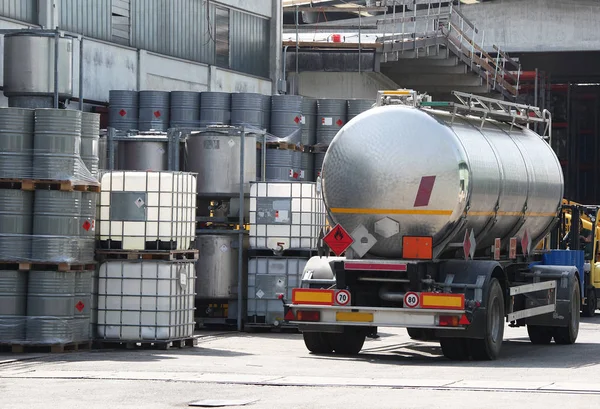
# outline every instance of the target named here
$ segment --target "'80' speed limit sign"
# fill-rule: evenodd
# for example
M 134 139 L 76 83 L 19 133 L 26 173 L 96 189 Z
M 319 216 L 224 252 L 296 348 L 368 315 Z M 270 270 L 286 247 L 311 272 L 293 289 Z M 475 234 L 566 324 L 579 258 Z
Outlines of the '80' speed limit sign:
M 404 307 L 411 308 L 415 308 L 419 306 L 420 302 L 420 297 L 419 293 L 411 292 L 407 292 L 404 297 Z

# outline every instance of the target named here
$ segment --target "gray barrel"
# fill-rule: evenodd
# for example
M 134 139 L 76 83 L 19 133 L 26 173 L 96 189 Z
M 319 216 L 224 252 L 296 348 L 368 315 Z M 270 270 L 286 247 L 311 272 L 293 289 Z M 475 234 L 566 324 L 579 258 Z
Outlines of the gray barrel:
M 118 156 L 119 160 L 118 169 L 130 171 L 161 171 L 168 170 L 168 138 L 165 136 L 147 136 L 141 135 L 139 136 L 131 136 L 125 141 L 119 141 Z
M 33 176 L 37 179 L 66 180 L 77 179 L 77 169 L 79 169 L 80 155 L 82 114 L 80 111 L 55 109 L 36 109 L 35 115 L 34 152 L 33 156 L 35 165 L 33 169 Z
M 33 218 L 34 222 L 32 244 L 32 256 L 36 261 L 49 262 L 75 262 L 79 259 L 80 237 L 85 228 L 80 224 L 82 192 L 68 192 L 48 190 L 35 190 L 35 196 Z
M 229 125 L 231 120 L 231 94 L 222 92 L 202 92 L 201 95 L 200 118 L 200 126 L 217 125 Z
M 319 176 L 321 176 L 321 174 L 325 153 L 318 153 L 314 154 L 314 175 L 315 179 Z
M 346 122 L 347 100 L 341 99 L 319 99 L 317 102 L 317 131 L 316 140 L 317 144 L 330 144 L 337 133 Z
M 160 131 L 167 131 L 170 123 L 170 93 L 167 91 L 139 91 L 139 114 L 138 129 L 141 131 L 147 131 L 151 130 Z
M 264 125 L 265 115 L 264 111 L 265 107 L 265 103 L 267 96 L 255 93 L 233 93 L 231 96 L 231 125 L 237 125 L 260 129 L 265 129 L 268 127 Z
M 0 189 L 0 260 L 9 260 L 22 261 L 30 259 L 31 238 L 33 223 L 32 213 L 33 199 L 33 192 L 29 191 L 10 189 Z
M 80 155 L 82 160 L 86 167 L 94 178 L 98 178 L 99 156 L 99 148 L 98 148 L 100 128 L 100 114 L 83 112 L 81 122 L 81 142 Z
M 303 97 L 302 110 L 302 132 L 301 141 L 302 145 L 314 145 L 316 142 L 317 116 L 317 103 L 316 99 L 307 97 Z
M 33 135 L 34 129 L 34 110 L 14 108 L 0 108 L 0 178 L 32 178 Z
M 309 152 L 302 152 L 301 155 L 301 164 L 300 168 L 304 175 L 300 178 L 304 181 L 314 181 L 314 154 Z
M 82 192 L 81 197 L 81 209 L 79 222 L 81 235 L 80 244 L 79 246 L 80 250 L 78 260 L 82 262 L 93 262 L 95 254 L 95 230 L 96 208 L 98 193 L 92 192 Z
M 347 121 L 349 121 L 361 113 L 366 111 L 370 109 L 375 102 L 375 100 L 363 99 L 351 99 L 347 101 Z
M 37 271 L 29 271 L 27 303 L 27 332 L 26 337 L 27 341 L 46 344 L 74 342 L 74 337 L 75 295 L 75 274 L 71 272 Z
M 98 314 L 98 273 L 97 269 L 92 271 L 91 287 L 90 310 L 90 327 L 89 332 L 92 339 L 96 337 L 97 332 Z
M 125 131 L 138 129 L 139 107 L 139 95 L 137 91 L 121 90 L 109 90 L 109 126 L 119 130 Z
M 280 149 L 267 149 L 266 154 L 266 181 L 300 181 L 301 161 L 301 152 L 297 151 Z
M 192 91 L 172 91 L 170 99 L 170 127 L 198 127 L 200 119 L 201 93 Z
M 271 96 L 269 95 L 262 95 L 261 103 L 263 112 L 262 129 L 268 130 L 270 129 L 271 113 Z
M 27 273 L 10 270 L 0 270 L 0 343 L 9 343 L 21 341 L 25 340 L 25 330 L 27 299 Z
M 92 302 L 92 289 L 93 271 L 79 271 L 74 273 L 75 277 L 74 290 L 74 318 L 75 318 L 73 326 L 74 334 L 74 339 L 77 341 L 84 341 L 89 340 L 91 336 L 90 329 L 90 325 Z
M 199 251 L 199 258 L 196 264 L 196 272 L 197 278 L 195 283 L 196 289 L 196 299 L 207 299 L 211 300 L 222 299 L 230 299 L 237 293 L 238 275 L 238 266 L 237 262 L 239 253 L 238 238 L 227 231 L 215 231 L 214 234 L 203 234 L 196 236 L 196 247 Z
M 270 133 L 279 138 L 285 138 L 292 143 L 299 143 L 301 139 L 302 127 L 302 108 L 303 100 L 302 96 L 294 95 L 273 95 L 271 98 L 271 122 Z
M 99 159 L 98 166 L 99 170 L 106 170 L 107 168 L 108 157 L 107 146 L 107 140 L 106 136 L 102 136 L 99 138 L 98 147 L 98 155 Z

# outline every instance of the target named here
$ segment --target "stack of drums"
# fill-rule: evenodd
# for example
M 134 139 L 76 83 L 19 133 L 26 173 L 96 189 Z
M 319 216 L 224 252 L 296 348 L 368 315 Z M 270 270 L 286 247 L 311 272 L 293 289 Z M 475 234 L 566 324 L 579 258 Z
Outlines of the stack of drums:
M 32 208 L 33 210 L 33 192 L 14 189 L 0 189 L 0 261 L 28 261 L 31 257 L 31 236 L 33 229 Z
M 0 270 L 0 343 L 17 343 L 25 340 L 26 330 L 27 298 L 27 273 L 13 270 Z
M 316 144 L 317 110 L 317 104 L 315 99 L 307 97 L 303 97 L 302 114 L 302 130 L 301 143 L 304 147 L 304 151 L 301 155 L 301 169 L 303 173 L 303 181 L 314 181 L 314 154 L 306 147 L 311 147 Z
M 152 130 L 157 131 L 168 131 L 170 120 L 170 93 L 166 91 L 139 91 L 139 114 L 138 129 L 141 131 L 148 131 Z
M 75 276 L 74 290 L 74 321 L 72 326 L 73 328 L 73 339 L 75 342 L 89 340 L 92 335 L 90 331 L 92 300 L 92 294 L 93 286 L 92 282 L 94 274 L 94 271 L 79 271 L 71 273 Z
M 109 90 L 109 126 L 118 130 L 125 131 L 138 129 L 139 109 L 139 95 L 137 91 L 121 90 Z
M 315 155 L 315 161 L 314 165 L 316 177 L 320 176 L 323 162 L 325 154 L 324 149 L 325 151 L 333 139 L 346 122 L 347 118 L 347 100 L 343 99 L 319 99 L 317 102 L 317 120 L 316 143 L 319 147 L 319 151 Z
M 372 107 L 376 100 L 362 99 L 351 99 L 347 101 L 347 120 L 348 122 L 352 119 L 357 116 L 361 113 L 368 110 Z
M 86 113 L 82 113 L 81 128 L 81 144 L 80 153 L 82 161 L 94 179 L 98 179 L 99 159 L 99 150 L 100 116 L 94 113 Z
M 0 178 L 24 178 L 32 177 L 32 169 L 34 121 L 34 110 L 15 108 L 0 108 Z
M 33 158 L 35 165 L 33 169 L 33 177 L 37 179 L 58 180 L 71 180 L 76 178 L 79 167 L 80 157 L 82 115 L 81 111 L 53 109 L 35 109 L 34 151 Z
M 95 251 L 95 226 L 97 193 L 89 192 L 81 192 L 81 209 L 78 223 L 80 227 L 79 231 L 81 235 L 79 242 L 79 250 L 78 261 L 89 262 L 94 261 Z
M 192 91 L 171 91 L 170 108 L 170 127 L 175 128 L 188 128 L 199 127 L 200 121 L 201 93 Z
M 300 143 L 301 139 L 302 126 L 301 122 L 302 118 L 302 105 L 303 97 L 296 95 L 273 95 L 271 98 L 271 112 L 270 133 L 276 137 L 284 140 L 289 143 L 295 144 Z
M 200 126 L 219 125 L 229 125 L 231 122 L 231 94 L 222 92 L 201 92 L 200 117 Z

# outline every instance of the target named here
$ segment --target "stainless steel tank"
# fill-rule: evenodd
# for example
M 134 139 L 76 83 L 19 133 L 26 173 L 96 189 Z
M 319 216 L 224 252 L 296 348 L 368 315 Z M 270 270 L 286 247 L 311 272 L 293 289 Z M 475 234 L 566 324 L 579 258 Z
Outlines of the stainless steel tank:
M 49 262 L 73 262 L 78 261 L 80 254 L 80 238 L 85 227 L 80 223 L 82 192 L 70 192 L 50 190 L 36 190 L 35 195 L 33 218 L 32 256 L 36 261 Z
M 200 101 L 201 93 L 193 91 L 172 91 L 170 98 L 170 127 L 198 127 L 200 119 Z
M 302 105 L 303 97 L 298 95 L 273 95 L 271 98 L 271 114 L 270 133 L 279 138 L 286 138 L 288 142 L 297 143 L 301 142 L 302 130 Z
M 81 120 L 82 116 L 80 111 L 56 109 L 35 109 L 34 149 L 33 158 L 35 165 L 33 169 L 33 177 L 37 179 L 68 180 L 75 178 L 80 160 L 81 130 Z
M 197 195 L 213 198 L 222 197 L 234 197 L 240 194 L 240 145 L 241 137 L 213 130 L 190 135 L 186 142 L 186 171 L 197 173 Z M 244 191 L 249 194 L 249 183 L 256 180 L 256 134 L 246 133 L 244 156 Z
M 214 300 L 221 299 L 231 299 L 237 294 L 238 286 L 238 264 L 239 246 L 237 234 L 232 234 L 232 231 L 220 231 L 216 230 L 209 233 L 211 234 L 201 234 L 196 236 L 196 247 L 199 251 L 199 258 L 196 264 L 196 299 Z M 247 274 L 247 269 L 243 272 L 243 276 Z M 244 249 L 248 245 L 244 243 Z M 244 241 L 247 242 L 247 236 Z
M 81 139 L 80 156 L 86 167 L 94 178 L 98 178 L 99 156 L 99 151 L 98 147 L 100 128 L 100 115 L 95 113 L 82 112 L 81 125 Z
M 347 112 L 347 100 L 339 99 L 317 99 L 317 120 L 316 143 L 319 144 L 330 144 L 337 133 L 343 126 L 346 122 Z
M 141 171 L 163 171 L 168 169 L 168 137 L 157 135 L 150 136 L 142 135 L 128 137 L 126 141 L 120 140 L 118 144 L 118 170 Z
M 139 95 L 137 91 L 125 90 L 109 90 L 109 127 L 112 127 L 118 130 L 126 131 L 138 129 L 139 109 Z
M 15 108 L 0 108 L 0 178 L 25 178 L 32 177 L 33 140 L 34 124 L 34 110 Z
M 9 33 L 4 36 L 4 95 L 8 97 L 17 96 L 54 96 L 55 43 L 55 38 L 38 36 L 34 31 L 29 32 L 25 31 L 17 33 Z M 73 94 L 73 38 L 61 37 L 58 42 L 58 90 L 60 98 L 70 98 Z
M 148 131 L 152 130 L 157 131 L 168 131 L 170 120 L 170 93 L 167 91 L 139 91 L 139 114 L 138 129 L 141 131 Z
M 33 221 L 32 213 L 33 207 L 33 192 L 13 189 L 0 189 L 0 260 L 9 261 L 7 260 L 25 261 L 30 259 L 31 255 L 31 239 L 29 235 L 32 235 Z
M 349 121 L 363 112 L 368 110 L 372 108 L 372 107 L 376 100 L 363 99 L 351 99 L 347 101 L 347 121 Z
M 200 118 L 200 126 L 217 125 L 229 125 L 231 118 L 231 94 L 223 92 L 202 92 L 201 95 Z
M 533 246 L 548 232 L 556 217 L 563 195 L 563 175 L 559 161 L 549 145 L 538 135 L 528 129 L 488 120 L 482 128 L 480 118 L 470 119 L 457 115 L 452 122 L 452 115 L 441 112 L 435 113 L 404 106 L 375 107 L 349 123 L 337 134 L 325 156 L 323 167 L 323 197 L 334 221 L 340 223 L 350 234 L 362 225 L 378 240 L 370 250 L 372 256 L 402 257 L 402 235 L 427 235 L 433 237 L 434 256 L 438 255 L 451 244 L 461 247 L 467 229 L 473 229 L 478 249 L 491 246 L 495 238 L 501 238 L 504 247 L 512 236 L 522 237 L 527 230 Z
M 74 336 L 75 294 L 75 274 L 71 272 L 37 271 L 33 270 L 29 272 L 27 302 L 27 314 L 26 339 L 31 342 L 52 344 L 74 342 Z
M 0 343 L 11 343 L 21 341 L 25 339 L 25 330 L 27 299 L 27 272 L 8 270 L 0 270 Z

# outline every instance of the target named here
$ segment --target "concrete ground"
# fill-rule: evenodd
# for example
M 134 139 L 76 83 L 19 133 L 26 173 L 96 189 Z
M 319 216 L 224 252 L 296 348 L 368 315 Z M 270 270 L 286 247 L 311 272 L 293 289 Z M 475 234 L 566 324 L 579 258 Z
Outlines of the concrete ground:
M 108 350 L 54 354 L 0 355 L 0 409 L 49 408 L 185 408 L 191 402 L 204 400 L 249 401 L 247 408 L 465 408 L 521 408 L 581 408 L 600 404 L 600 317 L 582 321 L 578 343 L 571 346 L 533 346 L 528 341 L 526 330 L 506 328 L 501 359 L 491 362 L 450 362 L 443 357 L 438 344 L 412 341 L 403 329 L 380 329 L 381 339 L 367 339 L 362 353 L 356 358 L 310 355 L 305 348 L 300 334 L 213 332 L 199 332 L 198 347 L 165 351 L 143 350 Z

